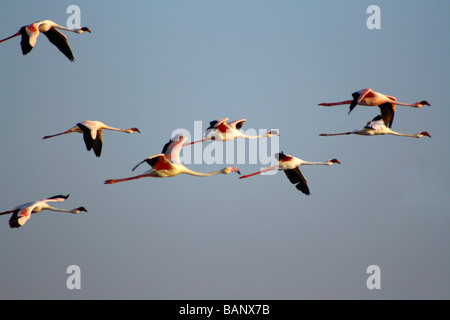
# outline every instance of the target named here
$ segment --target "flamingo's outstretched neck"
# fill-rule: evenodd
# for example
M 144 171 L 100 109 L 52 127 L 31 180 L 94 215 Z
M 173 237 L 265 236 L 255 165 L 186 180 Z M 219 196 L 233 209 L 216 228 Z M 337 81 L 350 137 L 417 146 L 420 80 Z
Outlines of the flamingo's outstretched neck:
M 77 214 L 81 212 L 82 211 L 87 212 L 87 211 L 85 207 L 80 207 L 70 210 L 63 209 L 59 208 L 57 208 L 50 206 L 48 206 L 44 209 L 56 212 L 63 212 Z
M 0 44 L 1 43 L 5 41 L 15 37 L 20 36 L 20 32 L 17 32 L 17 33 L 11 36 L 4 39 L 0 40 Z
M 53 27 L 59 29 L 68 31 L 80 34 L 86 32 L 92 33 L 91 32 L 90 28 L 84 27 L 76 29 L 73 29 L 62 26 L 55 23 L 54 25 L 53 23 Z
M 280 134 L 276 131 L 267 131 L 265 134 L 252 136 L 244 135 L 240 136 L 243 138 L 248 139 L 255 139 L 264 138 L 268 137 L 268 138 L 273 136 L 274 135 L 280 136 L 278 135 Z
M 118 131 L 127 133 L 131 133 L 136 132 L 140 133 L 140 130 L 137 128 L 122 129 L 113 127 L 103 124 L 104 125 L 100 128 L 113 131 Z
M 187 174 L 199 177 L 208 177 L 219 174 L 228 174 L 232 172 L 237 172 L 239 175 L 240 173 L 240 172 L 237 168 L 233 167 L 227 167 L 217 171 L 205 173 L 194 171 L 184 167 L 181 173 Z
M 427 101 L 423 100 L 424 101 L 419 101 L 415 103 L 405 103 L 394 101 L 392 101 L 392 103 L 398 105 L 407 106 L 411 107 L 420 108 L 426 105 L 430 106 L 430 105 Z
M 431 138 L 431 135 L 427 132 L 426 131 L 417 133 L 418 134 L 409 134 L 401 133 L 393 131 L 390 131 L 389 134 L 399 136 L 410 137 L 417 138 L 421 138 L 427 136 Z
M 325 165 L 329 166 L 335 163 L 341 164 L 340 163 L 340 161 L 336 159 L 331 159 L 325 162 L 314 162 L 304 161 L 300 164 L 305 165 Z

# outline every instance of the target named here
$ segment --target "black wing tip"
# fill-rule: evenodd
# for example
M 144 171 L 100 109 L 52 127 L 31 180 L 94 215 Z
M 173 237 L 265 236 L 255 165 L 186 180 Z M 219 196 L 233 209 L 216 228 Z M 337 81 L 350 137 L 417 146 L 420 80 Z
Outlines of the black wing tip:
M 236 124 L 236 129 L 240 130 L 243 126 L 243 125 L 246 120 L 244 119 L 240 121 Z
M 102 146 L 97 142 L 97 138 L 93 143 L 92 148 L 94 152 L 94 153 L 97 158 L 101 156 L 102 150 Z
M 102 142 L 100 138 L 100 136 L 97 136 L 92 145 L 92 147 L 96 156 L 96 157 L 100 157 L 102 152 Z M 98 135 L 100 134 L 99 132 Z
M 70 53 L 66 53 L 61 50 L 60 50 L 64 55 L 65 56 L 70 60 L 68 61 L 74 62 L 75 60 L 75 59 L 71 52 Z
M 218 122 L 218 120 L 212 120 L 214 121 L 210 121 L 209 126 L 205 131 L 206 131 L 210 129 L 214 129 L 216 125 Z
M 30 45 L 29 41 L 29 37 L 26 31 L 26 27 L 28 26 L 23 26 L 19 31 L 19 32 L 21 35 L 21 40 L 20 44 L 22 53 L 23 55 L 27 55 L 33 48 L 34 47 Z
M 381 115 L 378 115 L 371 120 L 373 121 L 377 121 L 382 120 L 382 119 Z
M 310 196 L 310 194 L 311 194 L 309 189 L 308 186 L 306 186 L 301 182 L 296 185 L 296 188 L 304 194 L 308 196 Z
M 160 152 L 163 154 L 165 154 L 166 153 L 168 149 L 170 144 L 172 143 L 172 139 L 170 139 L 163 147 L 162 151 Z
M 312 195 L 311 194 L 310 191 L 308 187 L 304 185 L 301 182 L 296 185 L 296 188 L 304 194 L 308 196 Z
M 84 143 L 85 141 L 85 146 L 87 151 L 90 151 L 91 150 L 93 146 L 93 142 L 87 141 L 85 139 Z
M 279 151 L 281 152 L 275 154 L 275 158 L 279 161 L 286 156 L 283 151 Z
M 352 110 L 356 107 L 358 98 L 359 98 L 360 94 L 357 92 L 355 92 L 352 94 L 353 100 L 350 105 L 348 114 L 350 114 Z
M 148 158 L 141 162 L 141 163 L 145 162 L 151 166 L 151 167 L 155 166 L 155 164 L 159 161 L 159 157 L 151 157 L 149 158 Z
M 57 47 L 60 52 L 62 53 L 72 62 L 74 61 L 74 57 L 69 44 L 66 37 L 61 33 L 54 28 L 50 28 L 47 32 L 42 32 L 55 47 Z
M 23 55 L 27 55 L 33 49 L 33 45 L 32 47 L 29 42 L 29 38 L 24 28 L 26 27 L 23 27 L 20 31 L 22 38 L 20 43 L 21 49 Z M 22 31 L 23 29 L 23 33 Z
M 155 165 L 156 160 L 151 159 L 147 158 L 143 160 L 136 165 L 132 169 L 132 171 L 135 171 L 135 169 L 145 162 L 151 166 L 153 167 L 154 163 Z
M 49 199 L 53 199 L 62 198 L 66 199 L 71 195 L 69 194 L 65 195 L 67 196 L 61 195 L 57 195 L 47 198 Z
M 9 224 L 10 228 L 18 228 L 22 226 L 23 225 L 20 225 L 18 221 L 19 221 L 19 220 L 16 215 L 16 217 L 11 217 L 9 221 Z

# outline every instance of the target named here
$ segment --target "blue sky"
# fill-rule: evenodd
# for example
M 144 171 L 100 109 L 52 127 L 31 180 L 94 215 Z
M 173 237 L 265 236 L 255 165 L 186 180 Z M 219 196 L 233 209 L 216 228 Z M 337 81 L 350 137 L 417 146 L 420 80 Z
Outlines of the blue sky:
M 59 207 L 70 209 L 84 205 L 89 212 L 75 216 L 49 212 L 36 213 L 21 229 L 9 229 L 7 216 L 0 216 L 0 299 L 446 299 L 450 298 L 449 215 L 449 173 L 445 160 L 449 158 L 447 120 L 449 113 L 446 96 L 449 80 L 448 3 L 441 1 L 188 1 L 43 1 L 38 4 L 19 0 L 0 4 L 0 39 L 13 34 L 22 26 L 46 18 L 65 26 L 68 6 L 76 3 L 81 9 L 81 24 L 92 29 L 91 35 L 66 33 L 76 60 L 71 64 L 42 34 L 30 54 L 22 56 L 18 37 L 0 44 L 2 63 L 0 94 L 1 115 L 0 124 L 2 163 L 0 170 L 0 212 L 24 203 L 59 194 L 71 194 Z M 205 130 L 211 120 L 227 117 L 231 120 L 246 118 L 244 129 L 279 129 L 279 150 L 311 162 L 338 158 L 342 165 L 302 167 L 312 193 L 309 197 L 298 192 L 282 173 L 239 180 L 236 174 L 199 178 L 185 175 L 167 179 L 148 178 L 114 185 L 104 185 L 103 180 L 133 175 L 132 168 L 144 158 L 159 153 L 175 129 L 194 130 L 194 121 L 202 121 Z M 428 130 L 433 138 L 415 139 L 391 136 L 369 137 L 352 136 L 320 137 L 321 132 L 342 132 L 360 128 L 377 114 L 377 108 L 358 107 L 348 116 L 348 105 L 331 108 L 317 107 L 319 103 L 351 99 L 351 93 L 366 87 L 395 97 L 402 102 L 430 101 L 431 106 L 418 109 L 398 106 L 393 129 L 407 134 Z M 82 136 L 76 133 L 46 140 L 41 137 L 63 131 L 84 120 L 98 120 L 118 128 L 139 127 L 141 135 L 105 131 L 102 157 L 98 158 L 84 148 Z M 381 8 L 381 30 L 368 30 L 366 7 L 375 4 Z M 381 290 L 368 290 L 366 267 L 377 264 L 381 271 Z M 77 264 L 81 271 L 81 290 L 68 290 L 66 268 Z M 205 172 L 221 169 L 225 164 L 189 164 L 192 169 Z M 243 175 L 259 170 L 262 165 L 246 163 L 238 165 Z

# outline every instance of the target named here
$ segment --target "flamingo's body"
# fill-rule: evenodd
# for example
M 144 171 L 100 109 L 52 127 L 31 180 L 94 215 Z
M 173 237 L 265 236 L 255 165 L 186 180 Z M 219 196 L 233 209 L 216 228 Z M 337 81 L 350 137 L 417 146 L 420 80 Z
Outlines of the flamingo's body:
M 74 58 L 66 36 L 57 29 L 64 30 L 80 34 L 86 32 L 92 33 L 88 27 L 84 27 L 77 29 L 72 29 L 61 26 L 50 20 L 42 20 L 23 27 L 15 34 L 0 41 L 0 43 L 17 36 L 21 36 L 21 47 L 23 55 L 27 54 L 32 50 L 36 43 L 38 35 L 42 32 L 49 40 L 53 44 L 71 61 L 73 62 Z
M 187 174 L 200 177 L 207 177 L 218 174 L 228 174 L 232 172 L 236 172 L 240 175 L 240 171 L 235 167 L 226 167 L 221 170 L 207 173 L 203 173 L 190 170 L 183 165 L 180 160 L 180 151 L 187 138 L 179 133 L 164 146 L 162 153 L 150 157 L 140 162 L 132 169 L 133 171 L 142 163 L 147 162 L 152 168 L 142 174 L 128 178 L 118 179 L 110 179 L 103 182 L 106 184 L 112 184 L 120 182 L 138 179 L 146 177 L 157 177 L 161 178 L 172 177 L 182 174 Z
M 46 139 L 57 136 L 74 132 L 83 133 L 84 142 L 88 151 L 93 149 L 96 156 L 100 157 L 102 149 L 103 141 L 103 129 L 115 131 L 119 131 L 127 133 L 140 132 L 138 128 L 121 129 L 112 127 L 105 124 L 99 121 L 92 121 L 88 120 L 80 123 L 66 131 L 56 134 L 43 137 L 43 139 Z
M 12 213 L 12 215 L 9 221 L 10 228 L 18 228 L 24 225 L 26 221 L 30 219 L 31 214 L 39 212 L 43 210 L 47 210 L 59 212 L 65 212 L 70 213 L 77 214 L 83 211 L 87 213 L 86 207 L 79 207 L 72 210 L 61 209 L 50 206 L 47 202 L 57 202 L 66 200 L 69 196 L 58 195 L 52 197 L 33 202 L 31 202 L 15 207 L 13 210 L 2 212 L 0 214 L 1 215 Z
M 349 132 L 337 133 L 323 133 L 319 136 L 325 136 L 348 135 L 353 134 L 370 136 L 377 135 L 388 135 L 386 134 L 409 137 L 418 138 L 427 136 L 431 138 L 431 135 L 427 131 L 423 131 L 416 134 L 407 134 L 401 133 L 394 131 L 388 127 L 386 125 L 380 114 L 371 121 L 366 124 L 363 128 L 355 130 Z
M 185 144 L 188 145 L 209 140 L 222 141 L 226 141 L 233 140 L 238 138 L 249 139 L 256 139 L 266 137 L 271 137 L 274 135 L 279 135 L 278 131 L 269 131 L 265 134 L 262 135 L 252 136 L 247 135 L 240 131 L 240 130 L 247 119 L 241 119 L 228 122 L 226 121 L 230 118 L 222 118 L 224 119 L 215 120 L 210 122 L 210 126 L 206 130 L 204 138 L 201 140 Z
M 416 102 L 411 104 L 398 102 L 396 98 L 392 96 L 385 95 L 371 90 L 372 89 L 363 89 L 352 94 L 353 100 L 347 100 L 339 102 L 327 103 L 322 103 L 318 105 L 323 106 L 332 106 L 339 105 L 350 104 L 349 114 L 357 105 L 372 106 L 378 106 L 381 112 L 381 116 L 385 122 L 386 126 L 390 128 L 392 125 L 396 109 L 396 105 L 400 105 L 413 107 L 418 108 L 422 107 L 425 105 L 431 106 L 428 102 L 424 100 Z
M 302 165 L 325 165 L 329 166 L 335 163 L 340 164 L 339 160 L 335 159 L 331 159 L 325 162 L 313 162 L 305 161 L 296 157 L 289 155 L 287 155 L 282 152 L 275 154 L 275 156 L 279 162 L 262 170 L 254 173 L 242 176 L 239 179 L 247 178 L 252 176 L 266 172 L 272 170 L 283 170 L 289 180 L 292 184 L 296 184 L 296 188 L 303 193 L 307 195 L 310 195 L 309 187 L 306 179 L 303 175 L 299 168 Z

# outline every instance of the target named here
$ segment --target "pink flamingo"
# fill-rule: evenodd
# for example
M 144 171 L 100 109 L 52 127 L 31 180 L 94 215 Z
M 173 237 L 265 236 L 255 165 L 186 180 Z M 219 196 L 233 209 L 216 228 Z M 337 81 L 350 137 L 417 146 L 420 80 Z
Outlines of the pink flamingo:
M 73 62 L 74 58 L 66 36 L 56 29 L 64 30 L 80 34 L 86 32 L 92 33 L 88 27 L 84 27 L 77 29 L 72 29 L 61 26 L 50 20 L 42 20 L 23 27 L 15 34 L 0 41 L 0 43 L 12 38 L 22 35 L 21 44 L 20 42 L 23 55 L 27 54 L 32 50 L 36 43 L 37 38 L 41 32 L 48 38 L 50 42 L 54 44 L 69 60 Z
M 46 139 L 57 136 L 74 132 L 83 133 L 84 142 L 88 151 L 92 149 L 97 157 L 100 157 L 102 149 L 103 141 L 103 129 L 115 131 L 119 131 L 127 133 L 140 132 L 138 128 L 121 129 L 112 127 L 105 124 L 99 121 L 91 121 L 87 120 L 80 123 L 68 130 L 57 134 L 45 136 L 41 139 Z
M 292 184 L 296 184 L 296 188 L 303 193 L 310 196 L 310 192 L 306 178 L 303 175 L 299 168 L 302 165 L 325 165 L 329 166 L 335 163 L 340 164 L 339 160 L 335 159 L 331 159 L 325 162 L 311 162 L 300 159 L 290 155 L 287 155 L 282 152 L 274 155 L 279 162 L 262 170 L 251 174 L 241 176 L 239 179 L 247 178 L 256 175 L 272 170 L 283 170 L 289 180 Z
M 349 114 L 357 105 L 372 106 L 378 106 L 381 112 L 381 116 L 389 129 L 392 125 L 394 116 L 395 115 L 396 105 L 408 106 L 417 108 L 421 108 L 425 105 L 431 106 L 428 102 L 424 100 L 416 102 L 411 104 L 398 102 L 396 98 L 391 96 L 386 95 L 373 91 L 370 89 L 363 89 L 352 94 L 354 100 L 347 100 L 339 102 L 327 103 L 320 103 L 319 106 L 333 106 L 337 105 L 350 104 Z
M 77 214 L 83 211 L 87 213 L 86 207 L 79 207 L 72 210 L 61 209 L 50 206 L 47 202 L 57 202 L 66 200 L 69 196 L 59 195 L 33 202 L 26 203 L 22 205 L 15 207 L 13 210 L 2 212 L 0 214 L 1 215 L 12 213 L 12 215 L 9 221 L 10 228 L 18 228 L 24 225 L 30 218 L 32 213 L 37 213 L 43 210 L 47 210 L 59 212 L 65 212 L 70 213 Z
M 417 138 L 421 138 L 425 136 L 432 137 L 427 131 L 423 131 L 416 134 L 406 134 L 397 132 L 392 130 L 386 126 L 384 121 L 380 115 L 379 115 L 365 125 L 363 128 L 355 130 L 349 132 L 337 133 L 323 133 L 319 136 L 327 136 L 348 135 L 353 134 L 370 136 L 377 135 L 388 135 L 386 134 L 401 136 Z
M 228 174 L 232 172 L 236 172 L 240 175 L 240 171 L 235 167 L 226 167 L 221 170 L 207 173 L 204 173 L 193 171 L 187 168 L 181 163 L 180 156 L 180 151 L 187 138 L 188 137 L 178 134 L 165 145 L 161 153 L 147 158 L 140 162 L 132 169 L 133 171 L 142 163 L 147 162 L 152 168 L 142 174 L 128 178 L 116 179 L 110 179 L 105 181 L 104 184 L 112 184 L 120 182 L 138 179 L 146 177 L 157 177 L 162 178 L 173 177 L 182 174 L 186 174 L 201 177 L 207 177 L 218 174 Z
M 246 135 L 240 131 L 240 130 L 247 119 L 243 119 L 232 121 L 227 123 L 228 118 L 222 118 L 224 119 L 215 120 L 210 122 L 210 126 L 206 130 L 204 138 L 202 140 L 186 143 L 185 146 L 209 140 L 222 141 L 226 141 L 233 140 L 238 138 L 249 139 L 256 139 L 266 137 L 271 137 L 274 135 L 280 135 L 276 130 L 269 131 L 265 134 L 261 135 L 253 136 Z

